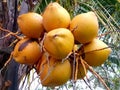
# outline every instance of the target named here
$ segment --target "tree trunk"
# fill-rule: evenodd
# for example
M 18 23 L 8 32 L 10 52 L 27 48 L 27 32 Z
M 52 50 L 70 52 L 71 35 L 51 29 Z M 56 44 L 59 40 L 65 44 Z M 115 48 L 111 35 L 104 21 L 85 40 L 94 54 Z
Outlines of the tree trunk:
M 17 15 L 17 4 L 18 0 L 7 0 L 5 3 L 5 0 L 2 1 L 2 0 L 0 2 L 0 21 L 2 25 L 1 25 L 2 27 L 7 29 L 13 32 L 16 32 L 17 30 L 17 25 L 16 21 L 18 13 Z M 17 63 L 13 60 L 10 61 L 10 62 L 5 69 L 5 70 L 0 71 L 0 90 L 18 90 L 18 70 L 19 64 Z M 13 48 L 14 47 L 8 48 L 8 47 L 10 43 L 14 41 L 14 38 L 12 36 L 2 39 L 0 39 L 0 69 L 2 68 L 4 64 L 8 59 L 10 55 L 11 51 Z M 0 37 L 2 37 L 6 34 L 8 33 L 2 32 L 0 30 Z M 4 50 L 5 49 L 7 50 Z M 3 50 L 5 51 L 2 51 Z

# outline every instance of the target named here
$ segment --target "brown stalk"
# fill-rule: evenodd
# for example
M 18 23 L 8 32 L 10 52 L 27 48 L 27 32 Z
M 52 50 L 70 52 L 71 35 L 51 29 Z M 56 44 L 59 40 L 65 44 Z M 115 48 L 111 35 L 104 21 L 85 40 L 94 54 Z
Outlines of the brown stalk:
M 19 32 L 14 33 L 9 30 L 5 29 L 4 30 L 1 26 L 0 29 L 0 30 L 4 32 L 5 32 L 9 33 L 0 39 L 2 39 L 7 37 L 11 35 L 15 37 L 20 40 L 22 38 L 17 35 Z
M 11 60 L 13 56 L 13 52 L 12 52 L 9 58 L 4 65 L 5 68 L 7 65 Z
M 5 63 L 4 65 L 0 70 L 1 71 L 7 66 L 12 59 L 13 55 L 13 52 L 12 52 L 9 58 Z
M 83 51 L 84 52 L 80 54 L 80 56 L 84 54 L 96 51 L 98 51 L 103 50 L 111 47 L 105 47 L 103 48 L 97 49 L 85 52 Z
M 97 77 L 106 88 L 107 90 L 111 90 L 110 89 L 106 84 L 104 80 L 103 80 L 101 76 L 96 73 L 91 66 L 86 63 L 82 58 L 83 57 L 80 58 L 81 60 L 84 64 L 89 70 L 90 71 Z
M 80 61 L 84 70 L 86 77 L 88 80 L 87 73 L 86 66 L 85 65 L 83 61 L 84 60 L 81 60 L 82 57 L 80 55 Z
M 74 80 L 76 81 L 77 80 L 78 70 L 78 62 L 79 58 L 77 56 L 76 61 L 75 72 Z

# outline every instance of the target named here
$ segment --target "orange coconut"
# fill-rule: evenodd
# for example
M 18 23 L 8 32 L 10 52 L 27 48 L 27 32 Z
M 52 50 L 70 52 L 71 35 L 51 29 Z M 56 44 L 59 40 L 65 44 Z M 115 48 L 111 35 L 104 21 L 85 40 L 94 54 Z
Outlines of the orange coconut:
M 70 22 L 70 16 L 66 9 L 61 6 L 56 2 L 52 2 L 54 3 L 50 3 L 46 8 L 43 14 L 43 24 L 45 28 L 46 31 L 49 31 L 53 29 L 60 28 L 67 28 L 69 26 Z
M 62 62 L 60 61 L 62 60 L 57 60 L 54 58 L 50 56 L 51 57 L 47 57 L 45 54 L 43 55 L 41 61 L 42 59 L 41 64 L 39 70 L 39 72 L 41 83 L 43 86 L 52 87 L 59 86 L 65 84 L 70 78 L 71 73 L 71 69 L 70 62 L 67 60 L 66 60 Z
M 106 44 L 102 41 L 98 39 L 94 39 L 93 41 L 83 46 L 84 53 L 83 51 L 80 53 L 83 53 L 83 58 L 89 65 L 94 66 L 99 66 L 104 63 L 107 59 L 111 51 L 111 47 L 110 49 L 107 44 Z
M 38 61 L 40 56 L 41 56 L 41 50 L 39 45 L 37 41 L 33 39 L 27 38 L 23 38 L 25 39 L 20 40 L 16 45 L 13 52 L 13 57 L 15 61 L 21 64 L 30 64 L 30 65 L 34 64 Z
M 39 38 L 42 34 L 44 30 L 43 24 L 42 21 L 43 19 L 41 15 L 33 12 L 28 12 L 30 13 L 24 13 L 26 14 L 19 15 L 17 19 L 18 25 L 23 34 L 27 36 L 27 37 L 34 38 Z
M 66 57 L 72 50 L 74 46 L 74 37 L 70 30 L 63 28 L 57 28 L 59 29 L 55 29 L 47 33 L 44 40 L 44 47 L 49 54 L 55 58 L 60 59 L 62 59 Z
M 82 44 L 87 43 L 91 41 L 96 37 L 98 33 L 98 27 L 99 29 L 98 25 L 99 27 L 98 22 L 96 15 L 95 16 L 94 12 L 90 11 L 91 12 L 83 13 L 78 15 L 73 18 L 70 24 L 70 30 L 72 31 L 76 41 L 80 42 L 78 43 L 84 43 Z

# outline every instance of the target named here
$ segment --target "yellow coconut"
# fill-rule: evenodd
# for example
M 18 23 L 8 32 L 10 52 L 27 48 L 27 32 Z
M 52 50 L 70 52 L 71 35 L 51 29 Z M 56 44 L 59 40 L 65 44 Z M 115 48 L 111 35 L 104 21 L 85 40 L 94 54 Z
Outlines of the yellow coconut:
M 99 66 L 104 63 L 107 59 L 109 55 L 111 52 L 111 48 L 109 48 L 107 44 L 106 44 L 102 41 L 98 39 L 94 39 L 93 41 L 83 46 L 83 48 L 84 52 L 80 52 L 83 53 L 83 58 L 89 65 L 94 66 Z
M 21 64 L 27 64 L 31 65 L 34 64 L 38 61 L 40 56 L 41 56 L 41 51 L 40 47 L 38 43 L 35 39 L 25 38 L 21 40 L 20 40 L 16 45 L 13 52 L 13 57 L 15 61 Z
M 67 60 L 66 60 L 63 62 L 60 61 L 62 60 L 57 60 L 54 58 L 50 56 L 51 57 L 47 57 L 45 54 L 43 55 L 41 61 L 42 59 L 41 64 L 39 70 L 39 72 L 41 83 L 43 86 L 52 87 L 59 86 L 65 84 L 70 78 L 71 73 L 71 69 L 70 62 Z
M 59 29 L 55 29 L 47 33 L 46 35 L 43 44 L 44 42 L 44 47 L 49 54 L 55 58 L 60 59 L 62 59 L 66 57 L 72 50 L 74 46 L 74 37 L 70 30 L 63 28 L 57 28 Z
M 69 26 L 70 22 L 70 16 L 66 9 L 61 6 L 56 2 L 52 2 L 54 3 L 50 3 L 46 8 L 43 14 L 43 24 L 47 32 L 48 31 L 49 31 L 53 29 L 60 28 L 67 28 Z
M 76 41 L 80 42 L 78 43 L 84 43 L 82 44 L 87 43 L 91 41 L 97 36 L 99 27 L 97 18 L 95 14 L 93 13 L 95 12 L 89 11 L 91 12 L 83 13 L 78 15 L 73 18 L 70 24 L 70 30 L 72 31 Z
M 43 23 L 43 19 L 41 15 L 33 12 L 28 12 L 30 13 L 26 13 L 19 16 L 18 17 L 17 19 L 18 25 L 23 34 L 27 36 L 27 37 L 34 38 L 38 38 L 42 35 L 44 30 Z

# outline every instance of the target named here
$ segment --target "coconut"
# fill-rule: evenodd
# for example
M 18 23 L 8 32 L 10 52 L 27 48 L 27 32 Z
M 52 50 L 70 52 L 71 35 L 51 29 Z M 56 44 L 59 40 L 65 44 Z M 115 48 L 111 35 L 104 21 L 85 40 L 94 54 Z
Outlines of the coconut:
M 70 16 L 67 10 L 61 6 L 56 2 L 52 2 L 54 3 L 50 3 L 46 8 L 43 14 L 43 24 L 45 28 L 45 29 L 47 32 L 57 28 L 67 28 L 69 26 L 71 18 L 70 20 Z
M 19 15 L 17 19 L 18 25 L 22 33 L 26 36 L 32 38 L 38 38 L 43 34 L 44 30 L 44 29 L 42 21 L 43 19 L 41 15 L 33 12 L 28 12 L 30 13 L 24 13 L 26 14 Z
M 91 12 L 83 13 L 78 15 L 73 18 L 70 24 L 70 30 L 72 31 L 76 41 L 78 41 L 78 42 L 83 44 L 86 43 L 90 42 L 91 41 L 96 37 L 97 37 L 98 33 L 98 31 L 99 27 L 97 18 L 95 14 L 93 13 L 95 12 L 89 11 Z
M 55 29 L 47 33 L 43 42 L 44 47 L 47 52 L 52 56 L 55 58 L 60 59 L 62 59 L 68 56 L 69 53 L 73 51 L 72 50 L 74 46 L 74 37 L 70 30 L 63 28 L 57 28 L 59 29 Z
M 67 60 L 66 60 L 62 62 L 60 61 L 62 60 L 57 60 L 54 58 L 50 56 L 48 58 L 45 54 L 42 56 L 41 63 L 39 68 L 39 72 L 41 83 L 43 86 L 52 87 L 59 86 L 65 84 L 70 78 L 71 73 L 71 69 L 70 62 Z
M 42 52 L 40 46 L 36 40 L 35 39 L 25 38 L 21 40 L 16 44 L 16 45 L 13 52 L 13 57 L 15 61 L 21 64 L 25 64 L 32 65 L 36 63 L 39 59 L 39 57 L 40 57 Z
M 107 46 L 109 45 L 106 44 L 102 41 L 98 39 L 94 39 L 93 41 L 87 44 L 83 45 L 82 49 L 80 53 L 82 53 L 81 56 L 82 54 L 83 58 L 89 65 L 94 66 L 99 66 L 104 63 L 107 59 L 109 55 L 111 52 L 111 48 Z

